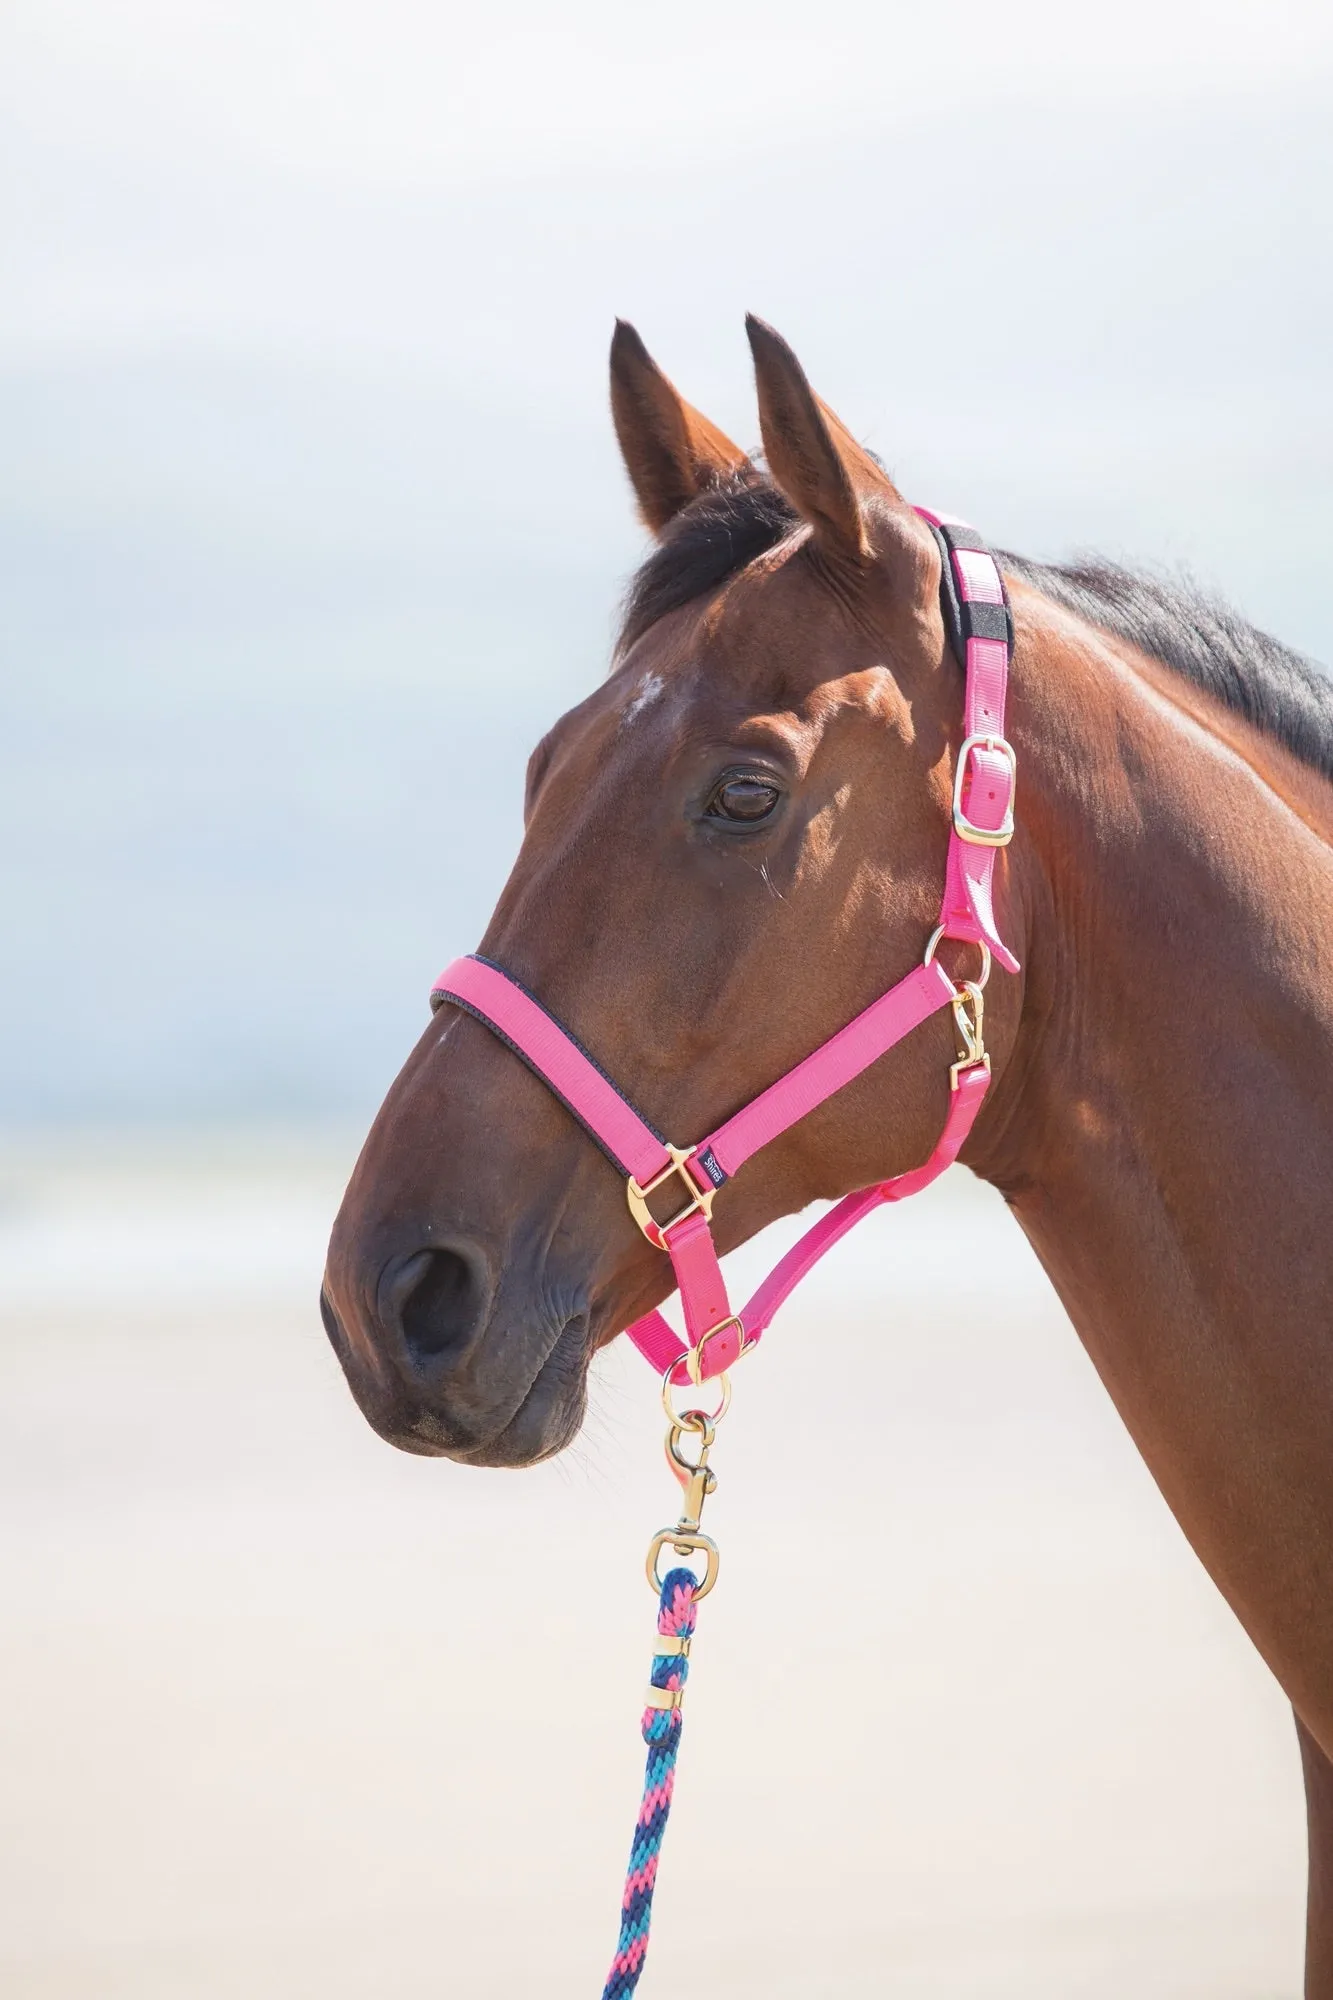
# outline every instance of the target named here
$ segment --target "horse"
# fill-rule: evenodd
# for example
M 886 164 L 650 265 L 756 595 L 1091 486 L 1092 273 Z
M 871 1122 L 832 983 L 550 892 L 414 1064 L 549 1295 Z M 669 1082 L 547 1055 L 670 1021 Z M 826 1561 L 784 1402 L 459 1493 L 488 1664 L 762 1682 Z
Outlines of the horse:
M 1310 1832 L 1306 2000 L 1333 2000 L 1333 1237 L 1333 690 L 1315 667 L 1195 590 L 1093 562 L 1060 568 L 1000 554 L 1013 630 L 1010 733 L 1023 773 L 1018 832 L 996 858 L 995 907 L 1018 968 L 986 994 L 992 1084 L 960 1159 L 999 1191 L 1026 1233 L 1172 1513 L 1294 1706 Z M 541 999 L 665 1132 L 702 1132 L 793 1066 L 917 964 L 938 902 L 961 734 L 959 675 L 942 608 L 940 541 L 812 386 L 785 340 L 749 320 L 764 458 L 756 461 L 683 399 L 628 324 L 618 322 L 611 354 L 612 417 L 641 518 L 657 542 L 631 585 L 609 676 L 538 743 L 527 769 L 524 840 L 478 952 Z M 559 1099 L 468 1011 L 445 1005 L 422 1034 L 375 1119 L 335 1222 L 321 1300 L 326 1327 L 361 1411 L 397 1447 L 477 1465 L 527 1466 L 564 1448 L 581 1427 L 590 1357 L 671 1289 L 668 1263 L 630 1216 L 615 1173 Z M 953 1045 L 946 1008 L 785 1132 L 716 1196 L 715 1229 L 725 1251 L 780 1217 L 909 1171 L 931 1152 L 945 1120 Z M 975 969 L 974 948 L 945 940 L 939 953 L 960 981 Z

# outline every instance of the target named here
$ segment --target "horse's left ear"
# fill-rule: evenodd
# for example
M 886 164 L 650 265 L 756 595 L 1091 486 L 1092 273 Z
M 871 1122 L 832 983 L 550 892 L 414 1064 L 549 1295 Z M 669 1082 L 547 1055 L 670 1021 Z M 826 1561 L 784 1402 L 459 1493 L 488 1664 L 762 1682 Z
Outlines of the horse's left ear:
M 746 453 L 682 397 L 651 357 L 636 330 L 628 322 L 617 320 L 611 348 L 611 402 L 617 436 L 644 523 L 660 536 L 677 513 L 695 499 L 739 474 L 759 478 Z
M 901 497 L 878 464 L 814 392 L 792 349 L 772 327 L 750 314 L 746 322 L 755 367 L 763 445 L 773 480 L 830 551 L 864 564 L 872 553 L 863 502 L 876 495 L 900 505 Z

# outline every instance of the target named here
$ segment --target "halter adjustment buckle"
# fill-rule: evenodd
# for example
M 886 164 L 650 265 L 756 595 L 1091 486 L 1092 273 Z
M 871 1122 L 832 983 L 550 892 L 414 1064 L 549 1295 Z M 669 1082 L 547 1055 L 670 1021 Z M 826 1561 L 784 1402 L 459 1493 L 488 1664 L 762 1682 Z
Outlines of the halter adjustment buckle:
M 689 1170 L 687 1164 L 695 1149 L 682 1149 L 665 1142 L 670 1161 L 643 1187 L 630 1175 L 627 1180 L 626 1193 L 630 1213 L 648 1241 L 659 1249 L 666 1249 L 665 1232 L 695 1213 L 701 1213 L 709 1221 L 716 1190 L 701 1188 Z M 648 1208 L 647 1198 L 674 1177 L 679 1178 L 688 1196 L 686 1204 L 660 1224 Z
M 953 831 L 964 844 L 998 849 L 1009 845 L 1015 830 L 1014 805 L 1016 782 L 1016 752 L 1005 737 L 994 733 L 981 733 L 967 736 L 960 747 L 955 772 L 952 809 Z M 972 752 L 983 748 L 1000 754 L 1008 764 L 1008 799 L 1001 825 L 994 829 L 979 826 L 967 813 L 964 806 L 964 794 L 969 781 Z
M 726 1369 L 717 1369 L 711 1377 L 704 1374 L 705 1354 L 710 1342 L 724 1335 L 728 1329 L 735 1328 L 738 1337 L 737 1352 L 731 1365 L 745 1356 L 756 1343 L 748 1335 L 742 1317 L 732 1313 L 720 1321 L 703 1334 L 695 1346 L 688 1349 L 683 1359 L 690 1381 L 697 1387 L 702 1387 L 706 1380 L 717 1379 L 726 1373 Z

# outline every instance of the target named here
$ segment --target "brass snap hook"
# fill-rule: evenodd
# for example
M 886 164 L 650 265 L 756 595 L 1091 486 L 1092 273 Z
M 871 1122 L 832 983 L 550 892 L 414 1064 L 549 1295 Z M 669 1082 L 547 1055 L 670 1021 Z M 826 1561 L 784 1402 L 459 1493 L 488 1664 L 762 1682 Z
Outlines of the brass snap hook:
M 959 1059 L 950 1067 L 951 1089 L 957 1091 L 961 1072 L 983 1066 L 989 1074 L 990 1059 L 984 1045 L 984 996 L 981 984 L 965 980 L 960 986 L 950 1002 L 962 1049 Z

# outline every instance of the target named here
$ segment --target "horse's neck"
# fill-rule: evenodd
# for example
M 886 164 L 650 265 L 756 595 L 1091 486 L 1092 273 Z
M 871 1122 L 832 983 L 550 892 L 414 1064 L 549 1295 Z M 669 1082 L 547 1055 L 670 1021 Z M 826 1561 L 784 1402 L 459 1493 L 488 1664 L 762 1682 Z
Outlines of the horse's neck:
M 977 1169 L 1003 1187 L 1174 1512 L 1272 1661 L 1300 1674 L 1273 1573 L 1274 1549 L 1286 1537 L 1284 1589 L 1301 1594 L 1315 1587 L 1310 1538 L 1289 1533 L 1297 1513 L 1333 1543 L 1333 1339 L 1328 1330 L 1333 1254 L 1327 1211 L 1333 1179 L 1333 854 L 1311 822 L 1333 826 L 1333 789 L 1117 643 L 1069 632 L 1054 613 L 1016 678 L 1015 738 L 1023 745 L 1021 813 L 1030 844 L 1015 856 L 1015 887 L 1028 961 L 1023 1011 Z

